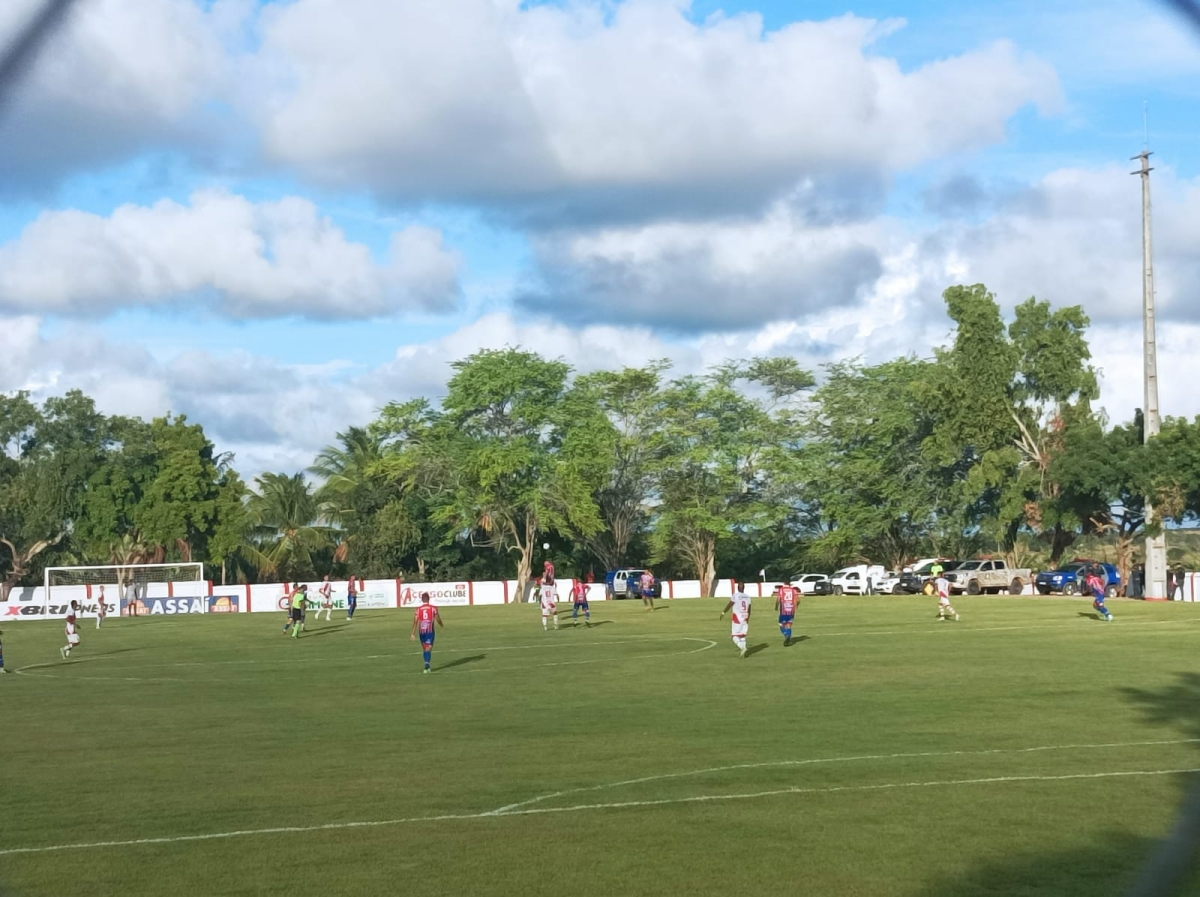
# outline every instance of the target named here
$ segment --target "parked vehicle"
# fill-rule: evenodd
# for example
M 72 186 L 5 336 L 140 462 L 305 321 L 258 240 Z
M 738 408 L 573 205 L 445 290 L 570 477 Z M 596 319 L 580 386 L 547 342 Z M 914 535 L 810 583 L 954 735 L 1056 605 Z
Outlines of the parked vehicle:
M 1119 593 L 1121 586 L 1121 579 L 1119 571 L 1114 565 L 1078 558 L 1056 570 L 1039 573 L 1035 580 L 1035 587 L 1040 594 L 1045 595 L 1056 593 L 1068 595 L 1077 595 L 1083 591 L 1083 580 L 1086 575 L 1086 569 L 1090 566 L 1099 568 L 1101 577 L 1105 584 L 1105 597 L 1114 597 Z
M 902 572 L 916 572 L 924 568 L 926 569 L 940 560 L 945 565 L 949 559 L 939 558 L 923 558 L 916 561 L 910 565 L 907 565 Z
M 888 572 L 884 578 L 875 584 L 876 590 L 880 594 L 903 595 L 920 593 L 924 581 L 911 572 Z
M 1004 560 L 978 559 L 961 562 L 953 571 L 945 573 L 945 578 L 949 581 L 952 592 L 974 595 L 983 594 L 1000 594 L 1006 592 L 1011 595 L 1019 595 L 1023 591 L 1024 585 L 1032 580 L 1032 571 L 1027 568 L 1009 568 Z
M 950 559 L 934 558 L 932 559 L 922 559 L 915 564 L 911 572 L 900 573 L 901 587 L 904 594 L 919 594 L 923 591 L 926 581 L 933 577 L 932 570 L 933 566 L 938 563 L 942 564 L 943 572 L 948 574 L 964 562 Z
M 825 574 L 804 574 L 798 573 L 791 578 L 790 585 L 797 588 L 802 595 L 819 594 L 828 594 L 833 590 L 829 588 L 824 591 L 816 591 L 821 585 L 828 586 L 830 577 Z
M 614 599 L 635 598 L 640 597 L 640 577 L 645 572 L 645 568 L 623 568 L 611 571 L 606 574 L 606 591 L 609 598 Z M 661 583 L 656 577 L 654 587 L 654 597 L 661 597 Z
M 862 564 L 841 569 L 837 571 L 829 578 L 835 595 L 848 594 L 862 595 L 868 593 L 868 578 L 874 584 L 883 579 L 886 573 L 885 568 L 881 565 L 872 565 Z
M 832 584 L 827 577 L 825 579 L 817 581 L 811 584 L 811 591 L 803 594 L 815 596 L 832 595 L 834 592 Z

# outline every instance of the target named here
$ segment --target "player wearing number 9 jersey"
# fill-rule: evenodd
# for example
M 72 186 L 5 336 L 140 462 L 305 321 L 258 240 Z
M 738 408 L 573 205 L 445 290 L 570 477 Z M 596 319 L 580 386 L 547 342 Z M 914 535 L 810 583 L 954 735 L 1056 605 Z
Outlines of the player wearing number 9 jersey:
M 797 600 L 798 589 L 789 585 L 781 585 L 775 587 L 775 605 L 779 615 L 778 618 L 780 630 L 784 638 L 785 646 L 790 645 L 792 637 L 792 627 L 798 599 Z
M 415 640 L 419 632 L 423 651 L 424 671 L 427 675 L 430 671 L 431 658 L 434 641 L 434 632 L 435 622 L 438 627 L 444 626 L 437 608 L 430 604 L 430 596 L 427 591 L 421 594 L 421 603 L 415 610 L 410 640 Z
M 748 627 L 751 610 L 751 600 L 744 590 L 744 584 L 738 582 L 735 586 L 732 598 L 725 607 L 720 616 L 722 620 L 726 612 L 731 613 L 731 638 L 743 659 L 747 654 L 747 645 Z

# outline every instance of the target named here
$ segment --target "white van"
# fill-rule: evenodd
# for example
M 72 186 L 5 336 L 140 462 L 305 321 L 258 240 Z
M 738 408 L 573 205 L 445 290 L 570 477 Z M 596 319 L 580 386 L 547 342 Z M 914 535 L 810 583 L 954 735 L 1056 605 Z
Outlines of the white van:
M 868 593 L 868 578 L 878 591 L 878 584 L 886 575 L 885 566 L 861 564 L 841 569 L 835 572 L 830 579 L 834 595 L 847 594 L 861 595 Z

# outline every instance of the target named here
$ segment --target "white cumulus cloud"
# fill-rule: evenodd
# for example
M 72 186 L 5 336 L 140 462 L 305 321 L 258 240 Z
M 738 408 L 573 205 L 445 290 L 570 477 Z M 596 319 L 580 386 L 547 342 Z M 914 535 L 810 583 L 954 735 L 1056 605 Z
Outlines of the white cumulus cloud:
M 848 16 L 766 30 L 758 14 L 720 15 L 698 24 L 686 15 L 691 4 L 668 0 L 529 5 L 491 0 L 298 0 L 262 12 L 261 46 L 249 62 L 249 103 L 263 123 L 266 150 L 273 159 L 335 184 L 366 184 L 390 196 L 521 202 L 561 215 L 630 214 L 640 205 L 710 208 L 754 205 L 804 176 L 848 172 L 891 172 L 939 155 L 989 145 L 1002 139 L 1007 119 L 1028 103 L 1052 112 L 1061 100 L 1054 69 L 1000 41 L 908 71 L 871 48 L 878 36 L 899 25 Z
M 367 318 L 405 309 L 446 310 L 454 306 L 458 293 L 458 256 L 443 245 L 440 231 L 414 225 L 393 234 L 387 258 L 378 264 L 367 246 L 352 241 L 308 200 L 294 197 L 259 204 L 226 192 L 204 191 L 194 194 L 186 206 L 166 199 L 150 206 L 123 205 L 106 217 L 75 210 L 44 212 L 13 241 L 0 247 L 0 307 L 13 311 L 97 316 L 123 306 L 186 307 L 209 302 L 224 314 L 240 318 L 303 316 L 323 318 Z

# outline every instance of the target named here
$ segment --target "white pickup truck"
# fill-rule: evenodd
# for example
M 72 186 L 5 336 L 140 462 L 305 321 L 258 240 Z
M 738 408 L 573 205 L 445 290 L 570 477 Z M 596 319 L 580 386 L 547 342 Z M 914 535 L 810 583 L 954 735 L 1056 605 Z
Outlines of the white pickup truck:
M 886 576 L 886 569 L 880 565 L 873 565 L 862 564 L 838 570 L 829 578 L 835 595 L 849 594 L 854 595 L 865 595 L 875 590 L 875 585 Z
M 1007 593 L 1011 595 L 1020 595 L 1026 584 L 1032 581 L 1032 571 L 1027 568 L 1009 568 L 1004 560 L 979 559 L 965 561 L 943 575 L 949 581 L 951 591 L 955 593 L 965 593 L 970 595 Z

